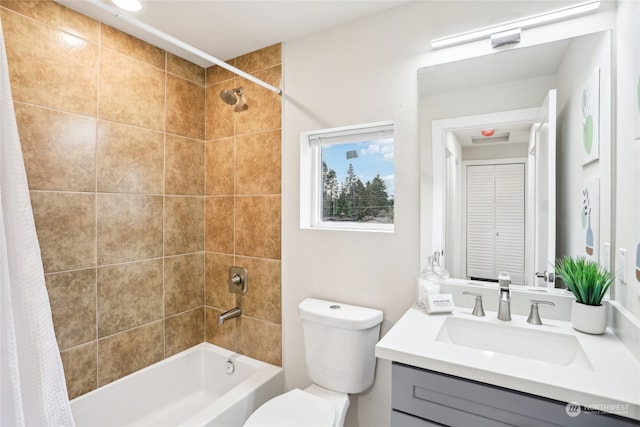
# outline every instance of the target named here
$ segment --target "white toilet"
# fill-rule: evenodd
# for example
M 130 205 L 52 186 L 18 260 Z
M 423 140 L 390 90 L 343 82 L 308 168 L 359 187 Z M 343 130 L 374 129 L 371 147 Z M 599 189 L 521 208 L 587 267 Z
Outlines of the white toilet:
M 258 408 L 246 421 L 244 427 L 308 427 L 312 426 L 333 427 L 342 427 L 349 404 L 349 393 L 361 393 L 373 384 L 375 372 L 375 345 L 378 340 L 383 313 L 379 310 L 310 298 L 302 301 L 299 307 L 303 330 L 306 366 L 312 385 L 304 390 L 294 389 L 270 400 Z

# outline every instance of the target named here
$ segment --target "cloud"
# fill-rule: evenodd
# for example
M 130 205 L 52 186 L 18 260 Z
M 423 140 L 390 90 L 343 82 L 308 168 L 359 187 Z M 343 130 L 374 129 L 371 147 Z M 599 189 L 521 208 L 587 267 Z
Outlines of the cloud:
M 390 174 L 388 175 L 382 176 L 381 179 L 383 179 L 385 181 L 393 181 L 395 180 L 395 176 L 394 174 Z
M 383 139 L 381 140 L 373 141 L 365 148 L 360 149 L 360 153 L 362 156 L 371 155 L 381 155 L 384 160 L 391 161 L 394 159 L 394 150 L 393 139 Z

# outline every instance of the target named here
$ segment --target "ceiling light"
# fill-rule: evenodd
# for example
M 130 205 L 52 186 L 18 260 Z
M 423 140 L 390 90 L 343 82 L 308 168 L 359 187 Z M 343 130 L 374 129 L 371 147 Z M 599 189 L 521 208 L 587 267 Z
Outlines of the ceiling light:
M 550 22 L 563 20 L 575 16 L 596 10 L 600 5 L 600 0 L 591 0 L 586 2 L 546 12 L 521 19 L 507 22 L 502 24 L 482 28 L 472 31 L 436 39 L 431 41 L 431 46 L 435 49 L 461 44 L 489 37 L 493 34 L 521 28 L 520 29 L 535 27 Z
M 502 47 L 507 45 L 520 43 L 521 39 L 521 28 L 518 28 L 507 31 L 492 34 L 490 40 L 491 38 L 491 47 L 494 48 Z
M 112 0 L 113 3 L 118 7 L 126 11 L 132 12 L 136 12 L 140 10 L 141 10 L 142 6 L 139 0 Z

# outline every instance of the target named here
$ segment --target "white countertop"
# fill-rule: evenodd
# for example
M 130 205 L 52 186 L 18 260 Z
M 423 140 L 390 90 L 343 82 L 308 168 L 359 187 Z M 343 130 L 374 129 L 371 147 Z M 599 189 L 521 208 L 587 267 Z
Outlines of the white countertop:
M 571 367 L 493 352 L 437 341 L 436 338 L 447 316 L 458 316 L 483 322 L 505 324 L 496 318 L 496 313 L 487 311 L 485 317 L 473 317 L 468 308 L 456 308 L 452 314 L 427 314 L 413 306 L 403 316 L 376 345 L 376 356 L 380 358 L 541 396 L 566 402 L 574 402 L 586 407 L 640 420 L 640 364 L 623 344 L 609 329 L 602 335 L 589 335 L 574 330 L 569 322 L 543 319 L 543 325 L 537 326 L 527 324 L 525 316 L 512 315 L 511 326 L 575 335 L 584 350 L 594 370 Z

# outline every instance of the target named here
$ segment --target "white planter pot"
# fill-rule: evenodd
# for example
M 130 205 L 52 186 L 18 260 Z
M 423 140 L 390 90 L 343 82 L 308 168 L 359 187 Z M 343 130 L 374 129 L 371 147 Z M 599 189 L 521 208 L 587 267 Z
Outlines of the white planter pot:
M 571 321 L 573 328 L 579 331 L 591 334 L 602 334 L 605 332 L 607 324 L 607 316 L 606 305 L 593 306 L 580 303 L 574 300 L 572 306 Z

